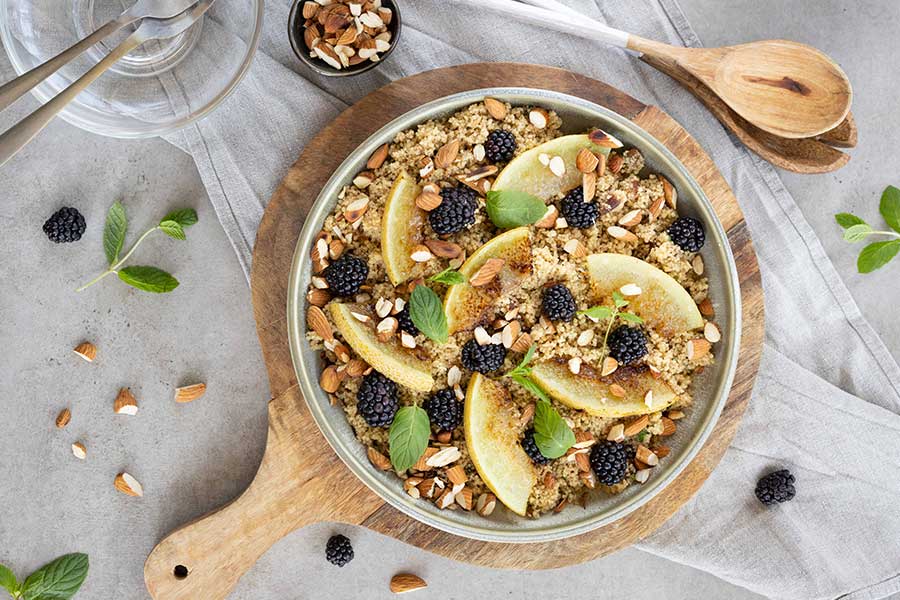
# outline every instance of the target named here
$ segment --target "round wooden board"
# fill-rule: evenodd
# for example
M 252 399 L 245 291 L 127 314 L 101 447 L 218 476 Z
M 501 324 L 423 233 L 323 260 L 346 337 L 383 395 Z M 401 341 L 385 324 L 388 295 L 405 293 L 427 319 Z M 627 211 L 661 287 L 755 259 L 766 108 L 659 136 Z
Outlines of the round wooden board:
M 700 488 L 729 446 L 748 402 L 758 367 L 763 336 L 763 296 L 757 261 L 743 216 L 732 192 L 708 155 L 680 125 L 659 109 L 645 105 L 607 84 L 568 71 L 544 66 L 508 63 L 479 63 L 439 69 L 398 80 L 374 92 L 346 110 L 308 144 L 271 199 L 260 226 L 254 251 L 251 283 L 255 317 L 273 395 L 266 452 L 256 478 L 246 492 L 230 504 L 173 532 L 154 549 L 145 566 L 146 583 L 153 598 L 224 598 L 243 573 L 277 540 L 299 527 L 318 521 L 334 521 L 358 524 L 450 558 L 492 567 L 532 569 L 553 568 L 583 562 L 612 552 L 639 540 L 659 527 Z M 726 406 L 704 448 L 677 479 L 648 503 L 615 523 L 562 542 L 523 545 L 479 542 L 454 536 L 421 524 L 383 502 L 344 467 L 319 432 L 299 392 L 289 350 L 286 325 L 287 286 L 293 252 L 306 215 L 324 182 L 354 148 L 385 123 L 421 104 L 456 92 L 494 86 L 545 88 L 579 96 L 626 116 L 660 140 L 680 159 L 705 190 L 725 228 L 738 267 L 744 318 L 737 373 Z M 186 566 L 190 575 L 179 579 L 172 574 L 176 564 Z

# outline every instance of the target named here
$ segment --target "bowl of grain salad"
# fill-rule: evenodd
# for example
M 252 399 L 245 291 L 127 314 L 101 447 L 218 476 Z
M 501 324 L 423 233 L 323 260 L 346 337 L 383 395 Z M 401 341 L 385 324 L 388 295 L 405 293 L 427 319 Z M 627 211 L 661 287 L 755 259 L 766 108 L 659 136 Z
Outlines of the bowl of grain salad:
M 463 92 L 426 104 L 387 124 L 348 156 L 321 191 L 297 243 L 289 289 L 289 335 L 297 377 L 311 412 L 329 443 L 350 469 L 387 502 L 422 522 L 455 534 L 488 541 L 531 542 L 565 538 L 609 523 L 634 511 L 670 483 L 699 451 L 714 425 L 730 390 L 739 346 L 740 299 L 736 270 L 726 235 L 702 189 L 684 167 L 661 143 L 629 120 L 589 101 L 547 90 L 496 88 Z

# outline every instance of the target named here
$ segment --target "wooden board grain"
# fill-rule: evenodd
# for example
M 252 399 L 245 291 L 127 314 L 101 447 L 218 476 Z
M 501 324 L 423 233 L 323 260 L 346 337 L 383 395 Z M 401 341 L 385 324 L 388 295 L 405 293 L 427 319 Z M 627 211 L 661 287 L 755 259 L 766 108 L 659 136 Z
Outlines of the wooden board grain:
M 758 367 L 763 331 L 763 297 L 757 262 L 748 231 L 733 194 L 708 155 L 680 125 L 659 109 L 643 104 L 608 85 L 568 71 L 536 65 L 488 63 L 444 68 L 396 81 L 367 96 L 339 116 L 308 144 L 273 196 L 262 221 L 255 246 L 251 281 L 255 318 L 271 385 L 269 437 L 261 469 L 248 490 L 232 503 L 173 532 L 152 551 L 145 566 L 145 579 L 152 597 L 160 599 L 223 599 L 241 576 L 275 541 L 297 528 L 316 521 L 329 520 L 362 525 L 430 551 L 462 561 L 500 568 L 555 568 L 596 558 L 631 544 L 658 528 L 699 489 L 721 458 L 734 435 L 749 398 Z M 379 127 L 420 104 L 460 91 L 493 86 L 546 88 L 586 98 L 628 117 L 664 143 L 687 167 L 707 193 L 725 227 L 739 271 L 744 316 L 739 360 L 735 381 L 722 414 L 705 446 L 676 480 L 641 508 L 610 525 L 560 542 L 528 545 L 488 543 L 464 539 L 426 526 L 389 507 L 350 473 L 332 452 L 313 421 L 298 388 L 288 346 L 285 311 L 291 259 L 306 214 L 324 182 L 349 153 Z M 177 577 L 173 572 L 176 565 L 187 567 L 187 577 Z

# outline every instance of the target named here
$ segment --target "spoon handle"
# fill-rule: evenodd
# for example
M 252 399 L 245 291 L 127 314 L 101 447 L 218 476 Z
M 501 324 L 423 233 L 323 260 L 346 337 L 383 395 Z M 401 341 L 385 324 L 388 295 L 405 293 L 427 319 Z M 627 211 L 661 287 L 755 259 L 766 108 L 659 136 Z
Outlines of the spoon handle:
M 82 76 L 38 109 L 20 121 L 0 136 L 0 167 L 4 164 L 41 131 L 65 106 L 116 62 L 144 42 L 144 36 L 138 31 L 131 35 L 99 62 Z
M 98 42 L 131 23 L 136 19 L 129 16 L 123 15 L 118 18 L 111 20 L 89 35 L 72 46 L 43 63 L 26 72 L 0 87 L 0 110 L 5 109 L 16 100 L 46 79 L 56 71 L 76 58 Z

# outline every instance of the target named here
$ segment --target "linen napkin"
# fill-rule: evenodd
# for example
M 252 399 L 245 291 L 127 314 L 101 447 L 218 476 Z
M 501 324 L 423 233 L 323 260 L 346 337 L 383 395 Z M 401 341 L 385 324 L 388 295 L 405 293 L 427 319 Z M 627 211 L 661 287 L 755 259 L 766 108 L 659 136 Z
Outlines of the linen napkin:
M 670 79 L 624 53 L 537 27 L 516 23 L 467 5 L 413 0 L 402 1 L 404 29 L 400 48 L 376 71 L 349 79 L 324 79 L 307 70 L 292 56 L 284 31 L 289 9 L 289 0 L 267 2 L 265 29 L 254 65 L 235 93 L 207 118 L 168 138 L 194 157 L 211 200 L 245 271 L 249 272 L 253 241 L 267 200 L 305 143 L 345 107 L 388 81 L 428 69 L 474 61 L 520 61 L 564 67 L 608 82 L 641 100 L 661 107 L 685 126 L 714 159 L 739 200 L 754 237 L 766 295 L 767 329 L 763 360 L 752 401 L 731 449 L 701 491 L 658 531 L 637 546 L 643 550 L 711 572 L 724 579 L 773 598 L 882 598 L 900 589 L 900 369 L 857 308 L 812 231 L 772 167 L 741 147 L 702 106 Z M 591 0 L 566 0 L 567 5 L 592 18 L 636 34 L 680 45 L 701 45 L 675 0 L 628 0 L 596 4 Z M 751 492 L 757 477 L 776 468 L 789 468 L 797 477 L 798 495 L 793 502 L 767 509 L 758 503 Z M 175 105 L 179 102 L 176 82 L 170 82 Z

